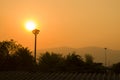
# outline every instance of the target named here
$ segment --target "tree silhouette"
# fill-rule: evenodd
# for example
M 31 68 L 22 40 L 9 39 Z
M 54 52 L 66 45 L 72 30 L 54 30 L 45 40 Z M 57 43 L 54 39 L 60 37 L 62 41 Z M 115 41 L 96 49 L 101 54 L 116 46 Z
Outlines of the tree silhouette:
M 16 69 L 21 70 L 31 70 L 35 65 L 33 56 L 31 54 L 32 52 L 27 48 L 22 47 L 18 49 L 15 53 L 14 55 L 13 53 L 11 60 L 12 58 L 12 63 L 17 64 L 13 67 L 15 68 L 16 66 Z
M 14 54 L 17 50 L 19 48 L 23 46 L 19 44 L 16 43 L 18 42 L 16 42 L 12 39 L 8 41 L 4 41 L 0 42 L 0 53 L 4 54 L 5 55 Z
M 62 66 L 63 59 L 62 56 L 63 55 L 52 53 L 47 52 L 45 53 L 40 56 L 38 62 L 39 60 L 39 66 L 41 71 L 59 71 L 60 67 L 61 66 Z
M 82 58 L 80 58 L 82 57 L 74 53 L 71 54 L 70 52 L 66 57 L 65 59 L 65 63 L 66 67 L 65 65 L 67 71 L 82 71 L 84 64 L 84 62 Z
M 17 49 L 20 45 L 16 44 L 17 43 L 13 40 L 9 40 L 11 41 L 4 41 L 0 42 L 0 68 L 1 70 L 8 69 L 9 65 L 10 54 L 13 54 Z
M 112 71 L 116 73 L 120 73 L 120 61 L 119 63 L 113 64 L 111 68 L 112 68 Z
M 9 40 L 11 41 L 4 41 L 0 42 L 0 70 L 27 70 L 33 66 L 33 58 L 31 54 L 31 51 L 27 48 L 23 47 L 22 45 L 18 44 L 13 40 Z
M 39 58 L 38 62 L 39 66 L 39 70 L 41 71 L 50 72 L 57 72 L 55 71 L 60 72 L 60 71 L 67 72 L 104 72 L 104 68 L 101 63 L 94 63 L 93 61 L 93 57 L 91 55 L 87 55 L 86 60 L 86 62 L 83 61 L 82 57 L 78 55 L 75 53 L 70 53 L 64 57 L 63 56 L 59 54 L 46 52 L 47 53 L 42 54 Z
M 0 71 L 12 70 L 29 71 L 41 71 L 54 72 L 58 72 L 62 71 L 67 72 L 104 72 L 105 68 L 102 64 L 103 63 L 97 63 L 93 62 L 93 57 L 91 55 L 87 54 L 85 56 L 85 60 L 84 62 L 81 56 L 76 54 L 75 52 L 71 53 L 70 53 L 67 55 L 63 57 L 61 54 L 53 53 L 54 52 L 50 53 L 48 52 L 41 54 L 41 55 L 38 59 L 38 63 L 35 63 L 33 56 L 31 55 L 32 53 L 28 48 L 24 47 L 13 40 L 9 40 L 11 41 L 4 41 L 0 42 Z M 120 63 L 113 65 L 112 70 L 115 72 L 120 72 L 119 67 L 120 67 Z
M 86 71 L 84 72 L 104 72 L 105 70 L 104 65 L 103 67 L 102 63 L 95 63 L 93 60 L 93 59 L 92 55 L 88 54 L 86 54 L 85 57 L 85 67 L 84 67 Z
M 92 64 L 93 63 L 93 59 L 92 55 L 88 54 L 86 54 L 85 57 L 85 62 L 88 64 Z

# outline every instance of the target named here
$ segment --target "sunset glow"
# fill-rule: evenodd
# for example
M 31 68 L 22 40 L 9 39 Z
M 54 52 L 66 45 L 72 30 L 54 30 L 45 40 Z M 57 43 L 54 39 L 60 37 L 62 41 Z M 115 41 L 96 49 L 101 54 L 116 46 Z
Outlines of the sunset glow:
M 105 47 L 120 50 L 120 21 L 120 0 L 69 0 L 21 0 L 0 0 L 0 40 L 6 40 L 13 39 L 22 44 L 28 47 L 32 50 L 34 49 L 33 46 L 34 46 L 33 41 L 34 38 L 32 34 L 32 30 L 36 28 L 36 29 L 40 30 L 40 33 L 38 37 L 37 46 L 38 49 L 42 49 L 66 46 L 76 48 L 92 46 Z
M 36 28 L 36 24 L 32 21 L 28 21 L 26 24 L 26 29 L 30 31 L 34 30 Z

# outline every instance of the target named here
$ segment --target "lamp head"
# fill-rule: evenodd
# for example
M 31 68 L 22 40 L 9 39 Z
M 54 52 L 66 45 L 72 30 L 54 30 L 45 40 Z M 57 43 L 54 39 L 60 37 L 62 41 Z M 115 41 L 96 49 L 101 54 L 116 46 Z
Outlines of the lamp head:
M 40 30 L 36 29 L 35 29 L 31 32 L 36 35 L 39 34 Z

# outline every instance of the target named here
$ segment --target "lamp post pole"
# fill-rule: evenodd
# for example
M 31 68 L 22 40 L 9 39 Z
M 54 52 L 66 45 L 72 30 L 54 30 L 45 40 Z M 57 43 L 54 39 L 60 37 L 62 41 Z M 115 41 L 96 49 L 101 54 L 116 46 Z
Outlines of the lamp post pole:
M 34 59 L 36 63 L 36 50 L 37 38 L 38 33 L 39 35 L 40 30 L 36 29 L 35 29 L 31 32 L 33 33 L 35 37 L 34 50 Z
M 105 66 L 107 66 L 107 50 L 106 52 L 107 48 L 103 48 L 105 49 Z

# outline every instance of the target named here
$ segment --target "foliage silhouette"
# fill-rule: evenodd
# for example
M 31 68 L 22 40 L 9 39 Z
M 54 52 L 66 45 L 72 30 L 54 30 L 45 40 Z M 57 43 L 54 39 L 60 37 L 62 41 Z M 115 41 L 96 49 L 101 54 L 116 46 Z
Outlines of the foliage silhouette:
M 19 70 L 29 70 L 33 68 L 34 66 L 35 65 L 33 56 L 31 54 L 32 52 L 27 48 L 22 47 L 20 48 L 15 52 L 16 53 L 11 56 L 13 60 L 12 62 L 16 63 L 15 67 Z
M 82 70 L 84 66 L 84 62 L 82 58 L 80 58 L 82 57 L 76 54 L 75 53 L 75 52 L 72 53 L 70 53 L 66 56 L 65 61 L 65 67 L 67 71 L 81 71 Z
M 118 73 L 120 73 L 120 61 L 119 63 L 113 64 L 111 68 L 113 72 Z
M 0 68 L 1 70 L 8 69 L 9 65 L 8 67 L 9 64 L 10 54 L 14 53 L 16 51 L 16 47 L 19 45 L 15 44 L 16 43 L 12 40 L 8 41 L 4 41 L 0 42 Z
M 25 70 L 32 69 L 31 66 L 32 68 L 34 63 L 35 64 L 34 62 L 33 64 L 33 58 L 31 54 L 31 52 L 28 48 L 24 48 L 22 45 L 18 44 L 13 40 L 9 40 L 11 41 L 4 41 L 0 42 L 0 70 Z
M 45 53 L 40 56 L 38 62 L 39 60 L 39 69 L 42 71 L 60 71 L 60 68 L 62 65 L 63 60 L 62 55 L 53 53 L 45 52 L 47 53 Z
M 32 54 L 32 53 L 28 48 L 24 47 L 13 40 L 8 40 L 10 41 L 1 41 L 0 44 L 0 71 L 6 71 L 10 70 L 15 71 L 13 70 L 26 71 L 33 71 L 50 72 L 62 72 L 60 71 L 65 72 L 105 72 L 105 67 L 101 64 L 103 63 L 96 63 L 93 61 L 93 57 L 91 55 L 87 54 L 85 56 L 85 62 L 83 59 L 79 54 L 78 56 L 75 52 L 71 53 L 67 54 L 69 55 L 63 56 L 61 54 L 53 53 L 53 52 L 51 53 L 47 52 L 40 55 L 37 62 L 35 62 L 33 57 Z M 114 64 L 111 69 L 112 69 L 113 72 L 115 72 L 119 73 L 120 71 L 119 66 L 120 68 L 120 63 L 116 63 L 118 64 Z
M 88 72 L 105 72 L 105 68 L 102 63 L 96 63 L 92 60 L 95 58 L 91 57 L 93 56 L 89 54 L 85 54 L 85 65 L 84 70 L 86 70 Z
M 93 63 L 93 59 L 92 55 L 88 54 L 85 54 L 85 62 L 88 64 L 92 64 Z

